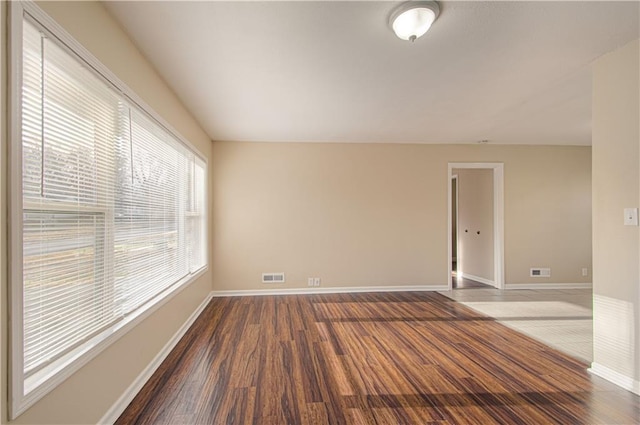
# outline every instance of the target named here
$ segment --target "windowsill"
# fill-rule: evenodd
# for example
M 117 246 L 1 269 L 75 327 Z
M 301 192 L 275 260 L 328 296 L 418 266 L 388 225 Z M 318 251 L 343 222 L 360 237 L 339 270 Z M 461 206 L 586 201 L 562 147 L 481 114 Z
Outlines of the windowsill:
M 16 418 L 36 402 L 128 332 L 152 314 L 200 277 L 209 269 L 206 264 L 199 270 L 181 280 L 151 300 L 143 307 L 81 345 L 71 352 L 24 380 L 25 394 L 17 404 L 17 408 L 12 413 L 12 419 Z

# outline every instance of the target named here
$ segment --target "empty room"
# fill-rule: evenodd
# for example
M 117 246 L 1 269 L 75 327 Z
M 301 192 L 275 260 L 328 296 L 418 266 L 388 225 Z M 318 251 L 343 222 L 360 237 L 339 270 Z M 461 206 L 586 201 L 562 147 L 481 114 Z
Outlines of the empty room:
M 0 424 L 640 424 L 640 2 L 634 1 L 0 1 L 0 165 Z

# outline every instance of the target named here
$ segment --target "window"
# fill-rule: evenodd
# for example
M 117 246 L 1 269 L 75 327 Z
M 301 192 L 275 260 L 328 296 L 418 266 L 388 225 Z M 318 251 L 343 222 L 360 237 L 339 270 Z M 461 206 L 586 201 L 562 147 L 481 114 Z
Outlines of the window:
M 151 306 L 191 280 L 206 267 L 206 164 L 197 153 L 118 88 L 118 82 L 107 80 L 76 52 L 72 51 L 35 18 L 26 13 L 19 17 L 21 29 L 21 49 L 13 58 L 21 65 L 20 75 L 22 83 L 14 97 L 20 120 L 13 145 L 20 158 L 12 175 L 21 175 L 20 184 L 13 187 L 21 204 L 12 206 L 12 224 L 21 223 L 13 232 L 12 248 L 21 252 L 13 260 L 13 337 L 12 342 L 13 418 L 45 393 L 47 387 L 93 348 Z

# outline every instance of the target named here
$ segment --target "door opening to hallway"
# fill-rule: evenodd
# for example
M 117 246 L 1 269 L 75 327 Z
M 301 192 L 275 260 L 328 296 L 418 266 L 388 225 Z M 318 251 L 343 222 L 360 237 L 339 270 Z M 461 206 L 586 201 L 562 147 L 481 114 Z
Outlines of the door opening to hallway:
M 450 279 L 449 288 L 503 287 L 503 243 L 502 239 L 503 219 L 503 173 L 502 164 L 476 163 L 449 163 L 449 269 Z

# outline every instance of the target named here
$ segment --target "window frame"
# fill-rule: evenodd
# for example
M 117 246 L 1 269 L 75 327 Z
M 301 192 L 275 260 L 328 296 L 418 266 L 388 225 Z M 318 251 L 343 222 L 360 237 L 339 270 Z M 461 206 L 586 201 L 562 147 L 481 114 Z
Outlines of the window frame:
M 201 276 L 208 270 L 208 208 L 208 162 L 205 156 L 161 117 L 132 90 L 77 41 L 61 26 L 32 1 L 9 2 L 9 118 L 8 122 L 10 139 L 8 146 L 9 151 L 8 184 L 9 221 L 8 244 L 9 289 L 10 351 L 9 379 L 10 393 L 9 407 L 11 420 L 17 417 L 74 373 Z M 28 20 L 94 73 L 120 95 L 130 106 L 148 117 L 183 145 L 204 164 L 204 193 L 203 230 L 205 239 L 203 256 L 204 265 L 164 290 L 137 310 L 80 345 L 40 373 L 26 394 L 23 355 L 23 211 L 22 174 L 22 100 L 23 20 Z

